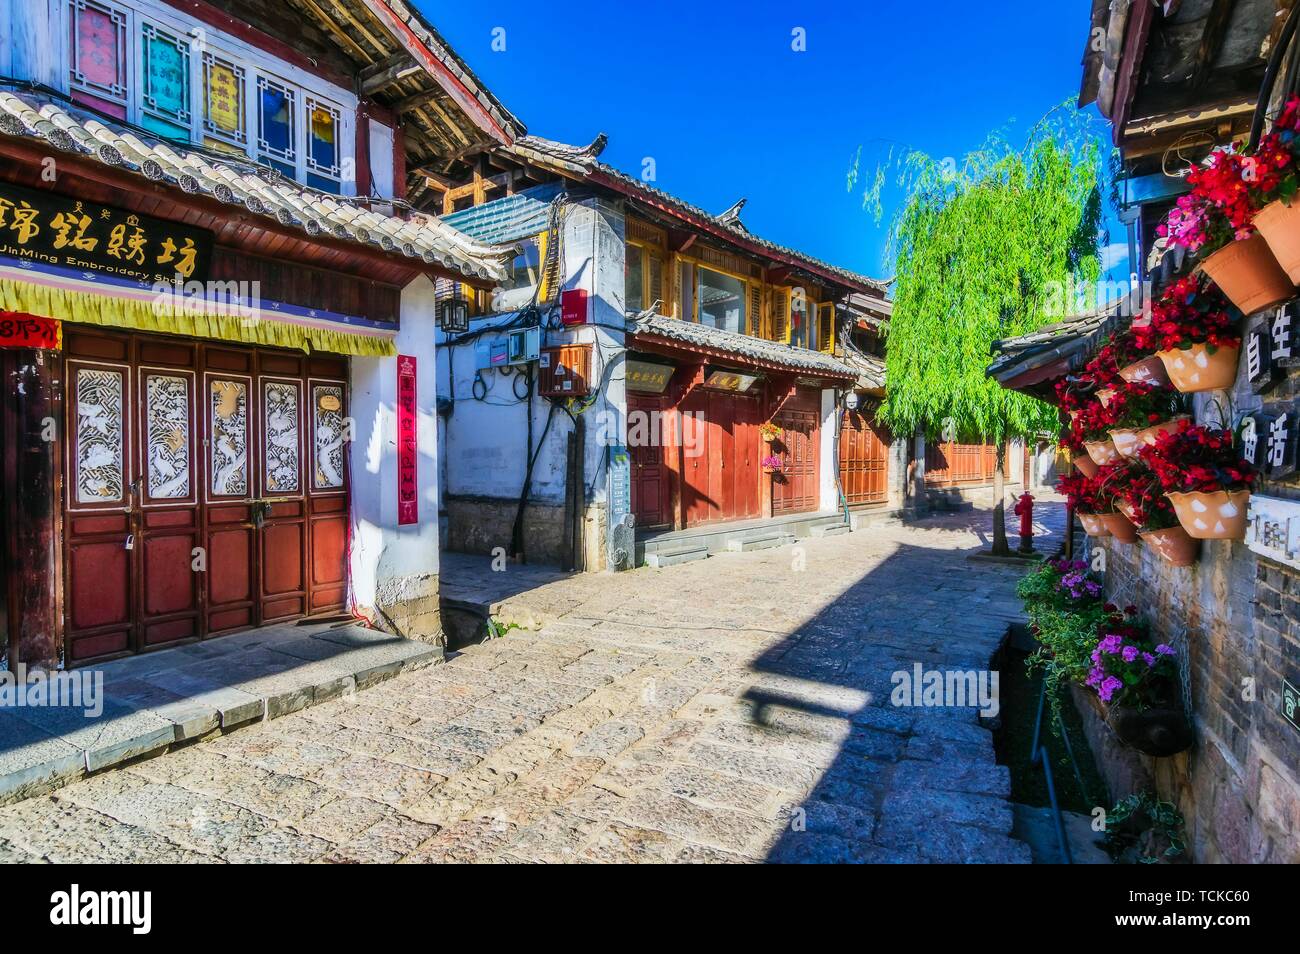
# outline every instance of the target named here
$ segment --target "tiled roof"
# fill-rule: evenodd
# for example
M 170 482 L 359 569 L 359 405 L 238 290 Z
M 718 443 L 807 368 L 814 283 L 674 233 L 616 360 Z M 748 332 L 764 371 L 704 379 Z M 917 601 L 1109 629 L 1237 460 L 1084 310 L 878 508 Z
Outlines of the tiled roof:
M 498 125 L 513 139 L 524 134 L 526 130 L 523 123 L 508 110 L 482 83 L 465 62 L 443 38 L 427 19 L 413 4 L 408 5 L 398 0 L 374 0 L 390 10 L 411 32 L 416 38 L 469 92 Z
M 858 372 L 858 386 L 872 390 L 884 390 L 886 381 L 886 366 L 884 361 L 875 356 L 865 354 L 855 350 L 845 350 L 841 358 L 847 365 Z
M 732 354 L 740 358 L 814 375 L 827 375 L 842 378 L 856 378 L 859 372 L 830 355 L 696 323 L 654 314 L 633 316 L 628 319 L 628 332 L 634 339 L 639 336 L 660 338 L 712 351 Z
M 1127 298 L 1121 302 L 1112 303 L 1089 313 L 1068 318 L 1061 322 L 1047 325 L 1027 334 L 994 342 L 992 348 L 995 358 L 987 370 L 988 375 L 1001 380 L 1006 380 L 1033 369 L 1064 360 L 1072 371 L 1083 366 L 1106 337 L 1128 324 L 1136 306 L 1134 298 Z
M 42 139 L 61 151 L 89 155 L 105 165 L 133 172 L 151 181 L 177 186 L 186 193 L 205 195 L 277 221 L 282 226 L 297 226 L 311 236 L 322 234 L 422 260 L 468 276 L 494 280 L 504 279 L 504 251 L 469 237 L 436 218 L 423 217 L 418 221 L 379 214 L 322 192 L 306 188 L 244 157 L 217 158 L 209 151 L 198 151 L 109 121 L 48 95 L 0 89 L 0 132 L 13 136 Z
M 593 143 L 585 147 L 577 147 L 531 135 L 520 138 L 507 150 L 519 157 L 539 164 L 559 168 L 572 174 L 584 177 L 597 173 L 618 181 L 627 189 L 650 198 L 688 216 L 706 219 L 739 241 L 757 246 L 775 255 L 784 257 L 840 279 L 850 286 L 885 291 L 887 283 L 830 264 L 761 238 L 748 230 L 740 220 L 739 211 L 744 203 L 743 199 L 720 215 L 715 215 L 597 160 L 608 140 L 602 133 Z
M 555 182 L 542 185 L 443 216 L 439 220 L 474 238 L 496 246 L 539 234 L 548 227 L 553 201 L 563 188 L 563 183 Z

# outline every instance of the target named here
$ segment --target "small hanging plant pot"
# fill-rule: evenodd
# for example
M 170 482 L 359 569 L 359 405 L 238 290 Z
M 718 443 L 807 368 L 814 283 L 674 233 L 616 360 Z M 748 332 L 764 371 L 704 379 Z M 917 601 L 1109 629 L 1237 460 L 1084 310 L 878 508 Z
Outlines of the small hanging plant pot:
M 1288 300 L 1295 294 L 1295 286 L 1278 262 L 1262 235 L 1256 234 L 1250 238 L 1232 242 L 1205 258 L 1202 265 L 1204 271 L 1245 316 Z
M 1106 526 L 1100 515 L 1087 513 L 1077 513 L 1087 535 L 1096 538 L 1101 538 L 1111 536 L 1111 532 Z
M 1164 364 L 1171 382 L 1176 389 L 1183 393 L 1191 393 L 1231 388 L 1236 378 L 1240 346 L 1221 346 L 1214 348 L 1212 353 L 1208 344 L 1192 344 L 1189 348 L 1158 352 L 1158 356 Z
M 1115 396 L 1116 392 L 1112 389 L 1101 389 L 1096 392 L 1096 396 L 1103 407 L 1108 407 L 1111 401 Z
M 1280 266 L 1287 274 L 1293 284 L 1300 284 L 1300 203 L 1293 202 L 1290 206 L 1279 200 L 1266 206 L 1255 215 L 1254 224 Z
M 1087 454 L 1082 454 L 1073 458 L 1072 463 L 1075 468 L 1087 477 L 1092 478 L 1096 476 L 1098 472 L 1098 464 Z
M 1138 541 L 1137 529 L 1129 518 L 1122 513 L 1116 512 L 1098 515 L 1105 527 L 1113 537 L 1121 543 L 1130 544 Z
M 1131 383 L 1148 383 L 1166 387 L 1170 384 L 1168 376 L 1163 363 L 1158 355 L 1153 355 L 1128 365 L 1119 371 L 1120 377 Z
M 1140 430 L 1135 428 L 1116 428 L 1109 431 L 1112 443 L 1117 453 L 1122 457 L 1131 458 L 1135 457 L 1142 443 L 1139 436 Z
M 1190 420 L 1190 415 L 1178 415 L 1168 420 L 1137 431 L 1137 436 L 1140 442 L 1139 446 L 1155 444 L 1159 435 L 1163 433 L 1176 431 L 1182 421 Z
M 1121 458 L 1112 440 L 1108 439 L 1104 441 L 1085 441 L 1084 445 L 1089 457 L 1098 465 L 1104 465 L 1116 462 Z
M 1142 514 L 1138 509 L 1127 503 L 1117 501 L 1116 505 L 1116 509 L 1122 514 L 1136 527 L 1141 526 Z
M 1108 707 L 1107 722 L 1113 732 L 1122 743 L 1144 754 L 1159 758 L 1167 757 L 1189 750 L 1195 742 L 1194 729 L 1181 708 L 1152 708 Z
M 1180 525 L 1157 530 L 1140 531 L 1139 535 L 1143 541 L 1167 563 L 1176 567 L 1185 567 L 1194 564 L 1198 558 L 1201 545 L 1199 540 L 1194 539 Z
M 1198 540 L 1213 539 L 1241 540 L 1245 538 L 1250 490 L 1220 491 L 1210 492 L 1171 492 L 1166 495 L 1173 505 L 1180 524 L 1190 537 Z

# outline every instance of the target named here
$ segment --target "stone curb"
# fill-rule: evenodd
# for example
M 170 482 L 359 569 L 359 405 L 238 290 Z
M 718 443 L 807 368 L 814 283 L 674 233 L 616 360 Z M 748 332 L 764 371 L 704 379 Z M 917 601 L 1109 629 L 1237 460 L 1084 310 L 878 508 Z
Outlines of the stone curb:
M 216 732 L 222 733 L 286 715 L 375 685 L 401 673 L 444 662 L 443 647 L 411 640 L 352 649 L 325 660 L 307 662 L 288 645 L 282 652 L 272 644 L 266 651 L 296 664 L 288 669 L 261 675 L 243 666 L 233 666 L 229 685 L 213 685 L 209 678 L 189 678 L 184 672 L 144 674 L 144 683 L 166 684 L 169 690 L 193 691 L 174 701 L 131 709 L 113 700 L 112 691 L 106 687 L 105 723 L 88 722 L 70 731 L 39 725 L 23 717 L 24 709 L 0 710 L 0 806 L 48 793 L 87 776 L 131 762 L 164 754 L 176 746 Z M 212 660 L 217 665 L 242 660 L 238 653 Z M 12 744 L 19 728 L 26 730 L 20 750 Z

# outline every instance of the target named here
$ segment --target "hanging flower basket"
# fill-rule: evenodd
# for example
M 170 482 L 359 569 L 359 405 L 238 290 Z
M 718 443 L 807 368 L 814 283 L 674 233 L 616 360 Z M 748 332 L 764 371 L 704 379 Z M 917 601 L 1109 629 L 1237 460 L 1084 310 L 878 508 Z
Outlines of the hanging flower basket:
M 1182 422 L 1191 420 L 1190 415 L 1178 415 L 1169 420 L 1140 430 L 1136 433 L 1141 446 L 1149 446 L 1155 444 L 1160 434 L 1165 433 L 1171 433 L 1179 429 Z
M 1173 508 L 1179 524 L 1193 539 L 1244 539 L 1250 494 L 1256 478 L 1254 466 L 1242 457 L 1231 432 L 1181 422 L 1177 430 L 1158 435 L 1156 442 L 1142 449 L 1139 457 L 1148 465 Z
M 1135 606 L 1122 611 L 1114 611 L 1097 629 L 1099 640 L 1090 655 L 1091 664 L 1084 685 L 1093 691 L 1107 723 L 1120 741 L 1148 755 L 1164 757 L 1186 750 L 1195 742 L 1192 728 L 1179 704 L 1177 651 L 1173 647 L 1154 638 L 1146 621 L 1138 617 Z
M 1131 544 L 1138 541 L 1137 530 L 1135 526 L 1129 518 L 1118 511 L 1098 515 L 1104 526 L 1115 539 L 1122 543 Z
M 1096 396 L 1103 407 L 1108 408 L 1116 395 L 1116 390 L 1107 388 L 1096 391 Z
M 1108 439 L 1103 441 L 1085 441 L 1084 445 L 1089 457 L 1098 465 L 1112 464 L 1121 458 L 1112 440 Z
M 1245 536 L 1250 491 L 1242 490 L 1231 492 L 1220 490 L 1211 492 L 1169 493 L 1168 497 L 1173 505 L 1180 523 L 1189 536 L 1198 540 L 1213 539 L 1243 540 Z
M 1153 708 L 1141 709 L 1120 706 L 1108 709 L 1107 723 L 1120 742 L 1144 754 L 1158 758 L 1169 757 L 1188 750 L 1195 744 L 1195 731 L 1182 708 Z
M 766 443 L 772 443 L 782 435 L 783 429 L 771 422 L 765 422 L 759 426 L 759 431 L 761 439 Z
M 1280 199 L 1266 206 L 1257 213 L 1254 222 L 1260 236 L 1264 239 L 1277 262 L 1286 273 L 1293 284 L 1300 284 L 1300 203 L 1295 203 L 1294 198 L 1290 206 Z
M 1072 463 L 1075 468 L 1087 477 L 1095 477 L 1098 471 L 1098 466 L 1094 460 L 1087 454 L 1081 454 L 1073 458 Z
M 784 461 L 779 457 L 773 455 L 769 455 L 760 461 L 760 465 L 764 474 L 781 474 L 784 469 Z
M 1232 242 L 1205 258 L 1201 267 L 1223 292 L 1244 314 L 1249 315 L 1287 300 L 1295 294 L 1295 286 L 1280 265 L 1262 235 L 1256 234 L 1248 238 Z
M 1171 382 L 1177 390 L 1183 393 L 1191 393 L 1231 388 L 1235 382 L 1240 349 L 1236 346 L 1216 346 L 1200 343 L 1181 349 L 1159 352 L 1158 357 L 1163 361 Z
M 1157 355 L 1151 355 L 1141 360 L 1134 362 L 1121 369 L 1118 373 L 1123 380 L 1132 383 L 1148 383 L 1163 387 L 1168 387 L 1170 382 L 1163 363 Z
M 1200 541 L 1191 537 L 1180 524 L 1157 530 L 1141 530 L 1138 536 L 1165 562 L 1176 567 L 1185 567 L 1194 564 L 1198 558 L 1201 546 Z
M 1100 515 L 1089 513 L 1077 513 L 1087 535 L 1096 538 L 1101 538 L 1110 536 L 1111 532 L 1106 526 Z

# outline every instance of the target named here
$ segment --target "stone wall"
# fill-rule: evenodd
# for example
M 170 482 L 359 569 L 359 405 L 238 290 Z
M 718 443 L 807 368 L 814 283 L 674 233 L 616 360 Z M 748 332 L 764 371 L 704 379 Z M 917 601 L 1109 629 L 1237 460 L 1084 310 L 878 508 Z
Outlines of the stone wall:
M 511 499 L 446 495 L 444 501 L 447 523 L 446 549 L 457 552 L 490 555 L 499 547 L 509 552 L 518 499 Z M 560 566 L 564 560 L 567 531 L 564 506 L 531 499 L 525 509 L 523 525 L 524 558 L 527 563 Z M 584 569 L 590 572 L 605 570 L 606 558 L 604 543 L 605 508 L 603 504 L 590 504 L 584 518 Z
M 1281 715 L 1282 679 L 1300 686 L 1300 573 L 1257 556 L 1241 542 L 1204 541 L 1199 562 L 1188 568 L 1172 568 L 1142 544 L 1125 545 L 1105 540 L 1107 597 L 1118 605 L 1135 604 L 1183 655 L 1185 688 L 1198 735 L 1194 750 L 1169 759 L 1107 757 L 1105 749 L 1096 752 L 1117 800 L 1132 792 L 1144 779 L 1127 760 L 1137 758 L 1163 798 L 1176 804 L 1186 817 L 1193 858 L 1198 862 L 1300 862 L 1300 734 Z M 1199 422 L 1232 421 L 1239 410 L 1260 405 L 1260 397 L 1249 392 L 1240 374 L 1236 391 L 1197 396 L 1196 417 Z M 1266 397 L 1270 402 L 1300 393 L 1300 375 L 1294 375 Z M 1300 497 L 1300 487 L 1293 483 L 1262 486 L 1261 492 L 1276 496 Z

